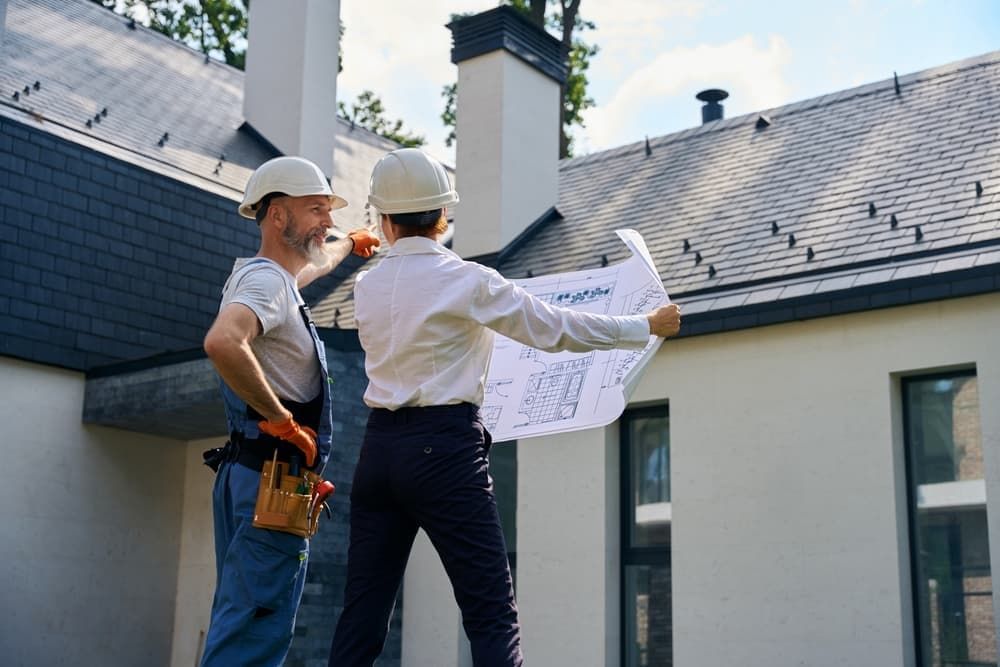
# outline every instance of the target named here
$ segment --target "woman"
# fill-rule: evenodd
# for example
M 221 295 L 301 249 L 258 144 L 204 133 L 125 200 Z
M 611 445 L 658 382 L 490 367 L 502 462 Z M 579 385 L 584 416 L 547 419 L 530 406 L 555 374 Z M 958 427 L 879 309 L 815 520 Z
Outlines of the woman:
M 337 627 L 330 658 L 331 667 L 370 666 L 382 651 L 391 612 L 417 529 L 422 527 L 438 552 L 455 591 L 476 667 L 522 665 L 517 608 L 488 466 L 491 439 L 478 415 L 495 332 L 545 351 L 585 351 L 615 348 L 643 349 L 652 335 L 667 337 L 678 332 L 681 319 L 676 305 L 661 307 L 646 315 L 614 317 L 559 308 L 538 300 L 491 269 L 462 259 L 437 241 L 447 228 L 446 207 L 459 202 L 442 165 L 418 149 L 399 149 L 382 158 L 372 172 L 369 203 L 390 249 L 375 268 L 359 276 L 355 289 L 356 315 L 369 383 L 364 398 L 371 411 L 351 493 L 351 535 L 344 609 Z

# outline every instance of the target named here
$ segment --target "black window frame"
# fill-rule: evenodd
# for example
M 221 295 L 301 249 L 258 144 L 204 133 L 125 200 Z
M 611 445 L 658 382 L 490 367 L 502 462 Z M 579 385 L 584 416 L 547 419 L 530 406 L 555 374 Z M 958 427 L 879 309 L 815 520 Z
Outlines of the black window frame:
M 907 539 L 908 561 L 910 569 L 910 592 L 912 633 L 915 665 L 924 665 L 924 643 L 927 638 L 922 635 L 922 620 L 920 614 L 920 566 L 918 550 L 919 528 L 918 498 L 917 494 L 919 486 L 914 478 L 916 472 L 913 457 L 917 454 L 912 447 L 913 435 L 910 430 L 911 407 L 907 397 L 908 385 L 919 382 L 932 382 L 938 380 L 952 380 L 960 378 L 976 377 L 978 383 L 978 375 L 976 365 L 926 373 L 909 373 L 899 378 L 899 393 L 901 409 L 904 465 L 904 477 L 906 486 L 907 518 Z M 980 402 L 980 420 L 982 407 Z
M 619 549 L 621 561 L 619 575 L 619 596 L 620 664 L 625 667 L 627 663 L 628 620 L 626 611 L 627 597 L 627 571 L 630 566 L 665 566 L 670 571 L 672 567 L 672 538 L 667 546 L 649 546 L 635 547 L 631 546 L 631 532 L 635 520 L 633 502 L 633 492 L 631 474 L 632 459 L 631 424 L 634 420 L 645 418 L 666 418 L 668 431 L 670 415 L 669 403 L 658 404 L 626 409 L 619 421 L 619 438 L 620 460 L 619 480 L 620 494 L 620 514 Z M 673 646 L 671 634 L 671 655 Z

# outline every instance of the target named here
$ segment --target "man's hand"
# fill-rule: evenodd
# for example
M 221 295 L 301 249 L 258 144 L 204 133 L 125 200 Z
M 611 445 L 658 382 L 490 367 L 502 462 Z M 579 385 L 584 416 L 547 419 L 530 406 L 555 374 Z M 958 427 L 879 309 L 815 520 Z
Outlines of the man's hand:
M 304 453 L 307 467 L 311 468 L 314 464 L 317 453 L 316 434 L 311 428 L 299 425 L 294 418 L 290 417 L 282 421 L 259 421 L 258 426 L 262 432 L 292 444 Z
M 680 308 L 675 304 L 659 307 L 647 315 L 649 323 L 651 335 L 666 338 L 677 334 L 681 325 Z
M 348 237 L 354 242 L 352 253 L 364 258 L 370 258 L 374 253 L 374 248 L 380 246 L 380 241 L 378 237 L 366 229 L 356 229 L 348 233 Z

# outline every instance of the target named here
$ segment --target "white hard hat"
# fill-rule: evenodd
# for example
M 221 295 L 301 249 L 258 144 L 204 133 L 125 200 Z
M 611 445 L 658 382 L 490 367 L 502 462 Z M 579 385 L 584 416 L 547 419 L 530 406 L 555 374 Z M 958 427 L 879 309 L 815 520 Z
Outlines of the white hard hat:
M 453 189 L 446 171 L 438 161 L 418 149 L 406 148 L 393 151 L 384 156 L 374 167 L 371 178 L 368 201 L 371 206 L 386 214 L 398 214 L 431 211 L 457 203 L 459 199 L 457 192 Z
M 269 160 L 256 169 L 247 183 L 243 199 L 238 212 L 244 217 L 254 220 L 257 206 L 268 194 L 279 193 L 293 197 L 315 195 L 324 195 L 329 197 L 333 210 L 348 206 L 347 201 L 334 193 L 321 170 L 312 162 L 301 157 L 283 156 Z

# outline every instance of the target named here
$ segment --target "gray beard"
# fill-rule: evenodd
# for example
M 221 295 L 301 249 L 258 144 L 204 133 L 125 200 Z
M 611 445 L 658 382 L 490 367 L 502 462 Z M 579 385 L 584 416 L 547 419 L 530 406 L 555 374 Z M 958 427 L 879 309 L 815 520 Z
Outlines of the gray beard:
M 310 263 L 317 266 L 321 266 L 324 265 L 327 259 L 326 253 L 324 247 L 326 243 L 308 243 L 306 251 L 307 256 Z
M 282 234 L 283 240 L 287 246 L 295 250 L 304 257 L 311 263 L 318 266 L 322 266 L 326 260 L 326 254 L 324 248 L 325 243 L 313 243 L 311 235 L 298 237 L 290 233 L 290 228 L 286 228 Z M 290 222 L 294 225 L 294 218 L 290 218 Z

